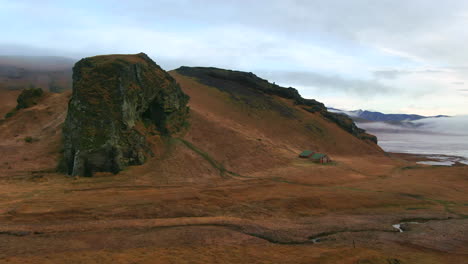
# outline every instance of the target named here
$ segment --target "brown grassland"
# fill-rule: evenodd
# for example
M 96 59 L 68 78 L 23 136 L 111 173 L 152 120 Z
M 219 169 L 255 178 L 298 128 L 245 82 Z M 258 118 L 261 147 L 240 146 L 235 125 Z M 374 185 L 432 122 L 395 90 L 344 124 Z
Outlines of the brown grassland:
M 420 165 L 401 156 L 387 154 L 372 143 L 359 140 L 317 114 L 308 113 L 282 97 L 274 99 L 295 111 L 295 118 L 287 118 L 267 109 L 251 109 L 213 87 L 207 87 L 190 78 L 171 72 L 186 93 L 190 96 L 191 126 L 187 133 L 174 138 L 164 138 L 148 135 L 156 155 L 142 166 L 131 167 L 116 175 L 101 173 L 92 178 L 71 178 L 54 172 L 60 154 L 61 128 L 71 93 L 47 94 L 38 105 L 18 111 L 14 116 L 0 122 L 0 263 L 351 263 L 355 264 L 440 263 L 468 263 L 468 166 L 439 167 Z M 304 148 L 328 153 L 334 162 L 324 165 L 316 164 L 296 157 Z M 16 96 L 1 97 L 3 106 L 14 107 Z M 391 226 L 403 222 L 404 233 Z M 34 139 L 27 143 L 26 136 Z

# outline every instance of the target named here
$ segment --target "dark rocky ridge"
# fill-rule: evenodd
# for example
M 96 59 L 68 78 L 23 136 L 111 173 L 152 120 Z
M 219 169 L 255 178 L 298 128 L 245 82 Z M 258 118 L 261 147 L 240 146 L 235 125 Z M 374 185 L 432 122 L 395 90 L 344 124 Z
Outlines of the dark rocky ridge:
M 144 53 L 133 55 L 109 55 L 92 57 L 83 59 L 76 63 L 73 69 L 73 92 L 63 130 L 64 140 L 64 155 L 59 167 L 62 171 L 75 176 L 91 176 L 95 172 L 108 172 L 117 173 L 125 167 L 131 165 L 138 165 L 144 163 L 151 151 L 143 133 L 137 129 L 139 123 L 143 124 L 148 127 L 152 125 L 159 134 L 169 136 L 178 132 L 186 126 L 189 110 L 186 105 L 189 99 L 172 77 L 162 69 Z
M 325 118 L 336 124 L 346 131 L 359 138 L 377 143 L 377 138 L 365 132 L 365 130 L 358 128 L 351 118 L 343 114 L 333 113 L 328 111 L 324 104 L 313 99 L 306 99 L 302 97 L 296 89 L 291 87 L 285 88 L 261 78 L 250 72 L 245 72 L 228 70 L 210 67 L 189 67 L 183 66 L 175 70 L 178 73 L 187 76 L 195 78 L 203 84 L 217 88 L 228 93 L 236 99 L 241 100 L 254 107 L 258 107 L 264 105 L 268 105 L 272 109 L 279 111 L 283 116 L 290 117 L 294 117 L 294 113 L 289 109 L 282 107 L 266 97 L 261 95 L 275 95 L 284 98 L 291 99 L 295 104 L 312 113 L 318 112 Z
M 37 104 L 39 100 L 43 97 L 44 93 L 42 89 L 40 88 L 36 88 L 32 87 L 32 88 L 25 89 L 21 92 L 17 98 L 17 104 L 15 108 L 10 111 L 6 114 L 5 113 L 5 118 L 10 118 L 15 115 L 18 111 L 18 110 L 31 107 Z
M 29 89 L 24 89 L 18 97 L 17 100 L 17 104 L 16 109 L 20 110 L 18 109 L 28 108 L 32 106 L 37 104 L 37 102 L 43 95 L 43 90 L 40 88 L 27 88 Z

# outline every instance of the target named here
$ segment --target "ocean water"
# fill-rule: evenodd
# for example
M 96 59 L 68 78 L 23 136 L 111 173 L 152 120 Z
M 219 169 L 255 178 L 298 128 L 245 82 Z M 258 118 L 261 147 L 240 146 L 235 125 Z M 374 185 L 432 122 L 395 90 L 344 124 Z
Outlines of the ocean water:
M 437 162 L 433 161 L 425 161 L 419 163 L 431 165 L 447 165 L 449 166 L 456 162 L 464 163 L 468 165 L 468 136 L 456 135 L 421 134 L 403 133 L 390 133 L 374 131 L 374 133 L 378 138 L 379 142 L 378 143 L 385 151 L 392 152 L 428 155 L 429 158 L 438 160 Z M 458 156 L 456 157 L 446 157 L 448 156 Z
M 391 152 L 428 155 L 432 159 L 438 160 L 436 161 L 424 161 L 419 163 L 431 165 L 445 165 L 449 166 L 457 162 L 463 163 L 468 165 L 468 117 L 462 115 L 461 117 L 443 118 L 429 118 L 407 123 L 402 125 L 389 124 L 380 122 L 358 123 L 357 125 L 378 137 L 378 143 L 386 152 Z

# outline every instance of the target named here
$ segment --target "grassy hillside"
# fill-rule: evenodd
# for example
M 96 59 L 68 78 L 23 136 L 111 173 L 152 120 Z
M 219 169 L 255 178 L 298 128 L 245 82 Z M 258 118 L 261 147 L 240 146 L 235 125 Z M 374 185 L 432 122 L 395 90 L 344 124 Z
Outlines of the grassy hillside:
M 203 178 L 207 167 L 212 172 L 208 174 L 216 178 L 220 169 L 238 174 L 253 173 L 276 167 L 284 167 L 295 161 L 302 150 L 308 149 L 329 154 L 332 159 L 336 156 L 356 156 L 383 155 L 383 151 L 373 141 L 361 139 L 350 133 L 323 115 L 323 111 L 312 112 L 307 109 L 306 105 L 298 103 L 297 98 L 289 98 L 277 92 L 267 92 L 257 89 L 255 84 L 228 80 L 217 80 L 208 86 L 196 78 L 183 75 L 176 71 L 169 72 L 180 85 L 184 92 L 191 97 L 189 104 L 191 111 L 189 123 L 190 127 L 187 133 L 177 136 L 181 139 L 176 142 L 169 142 L 163 137 L 156 135 L 142 124 L 139 129 L 153 142 L 152 148 L 155 156 L 147 165 L 133 168 L 147 176 L 157 174 L 161 178 L 177 178 L 185 171 L 191 168 L 190 178 L 197 177 Z M 58 95 L 48 94 L 37 106 L 22 111 L 2 123 L 4 138 L 31 136 L 48 142 L 44 147 L 61 145 L 61 130 L 43 129 L 42 125 L 46 123 L 60 124 L 65 116 L 63 112 L 57 114 L 57 109 L 65 109 L 70 94 Z M 178 164 L 175 169 L 160 160 L 168 150 L 176 154 L 170 158 Z M 15 97 L 4 97 L 5 105 L 14 105 Z M 152 171 L 153 166 L 168 167 L 162 176 L 160 170 Z M 58 154 L 48 149 L 43 150 L 37 149 L 38 153 L 53 153 L 53 158 Z M 192 155 L 188 160 L 198 160 L 199 162 L 189 162 L 183 154 L 188 151 Z M 43 163 L 43 169 L 53 169 L 50 163 Z M 20 142 L 15 151 L 20 153 L 24 142 Z M 320 103 L 310 100 L 312 104 L 322 107 Z M 21 131 L 25 124 L 30 124 L 27 130 Z M 200 150 L 194 152 L 192 146 Z M 282 88 L 276 88 L 281 92 Z M 187 179 L 187 175 L 181 177 Z M 17 135 L 13 135 L 14 130 Z
M 324 104 L 313 99 L 304 99 L 295 88 L 289 87 L 282 87 L 261 78 L 250 72 L 245 72 L 221 69 L 210 67 L 187 67 L 183 66 L 175 70 L 178 74 L 194 78 L 199 82 L 208 86 L 214 87 L 229 94 L 232 98 L 242 102 L 252 108 L 270 110 L 280 112 L 283 116 L 293 118 L 295 117 L 293 110 L 276 103 L 270 96 L 274 96 L 290 100 L 295 105 L 311 113 L 318 113 L 326 119 L 333 122 L 349 133 L 363 140 L 370 140 L 377 144 L 377 139 L 375 136 L 365 133 L 365 130 L 358 128 L 351 118 L 345 115 L 328 111 Z
M 274 166 L 280 166 L 286 164 L 295 158 L 303 149 L 311 149 L 315 151 L 328 153 L 332 155 L 382 155 L 383 151 L 372 141 L 360 139 L 345 130 L 332 121 L 328 119 L 319 111 L 313 113 L 307 110 L 305 105 L 299 103 L 293 98 L 286 98 L 275 93 L 262 91 L 253 83 L 216 78 L 206 80 L 181 74 L 179 70 L 169 72 L 178 81 L 182 88 L 191 98 L 189 103 L 192 114 L 192 128 L 185 138 L 196 144 L 202 146 L 220 160 L 228 169 L 242 172 L 247 171 L 260 170 Z M 321 104 L 314 101 L 315 106 Z
M 190 129 L 169 137 L 161 135 L 140 121 L 135 127 L 146 137 L 154 155 L 144 165 L 128 167 L 116 175 L 109 173 L 96 173 L 95 177 L 68 177 L 55 171 L 62 144 L 62 128 L 71 91 L 58 94 L 47 92 L 31 107 L 18 110 L 12 117 L 0 121 L 0 244 L 0 263 L 131 263 L 243 263 L 291 263 L 404 264 L 465 263 L 468 258 L 468 215 L 467 184 L 468 166 L 443 167 L 425 166 L 385 153 L 372 141 L 357 137 L 319 111 L 313 111 L 293 97 L 272 91 L 259 90 L 256 84 L 229 80 L 208 82 L 172 70 L 171 74 L 190 97 Z M 303 148 L 328 153 L 334 161 L 322 166 L 296 157 Z M 8 105 L 16 106 L 16 96 L 2 97 L 6 91 L 0 89 L 0 98 Z M 400 223 L 406 232 L 400 232 L 392 226 Z M 320 103 L 311 102 L 320 108 Z

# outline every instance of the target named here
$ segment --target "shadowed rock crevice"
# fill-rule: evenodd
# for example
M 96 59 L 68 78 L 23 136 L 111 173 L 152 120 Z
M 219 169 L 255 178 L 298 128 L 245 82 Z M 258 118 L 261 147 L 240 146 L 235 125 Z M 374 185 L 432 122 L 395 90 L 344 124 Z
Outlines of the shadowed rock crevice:
M 59 167 L 62 171 L 74 176 L 91 176 L 95 172 L 108 172 L 117 173 L 127 166 L 143 164 L 148 156 L 152 154 L 142 130 L 144 126 L 138 126 L 139 123 L 152 126 L 162 135 L 169 136 L 180 131 L 187 126 L 187 121 L 189 109 L 186 105 L 190 97 L 182 92 L 175 80 L 162 69 L 144 53 L 133 55 L 110 55 L 85 58 L 76 63 L 73 69 L 73 92 L 63 130 L 64 138 L 64 155 Z

